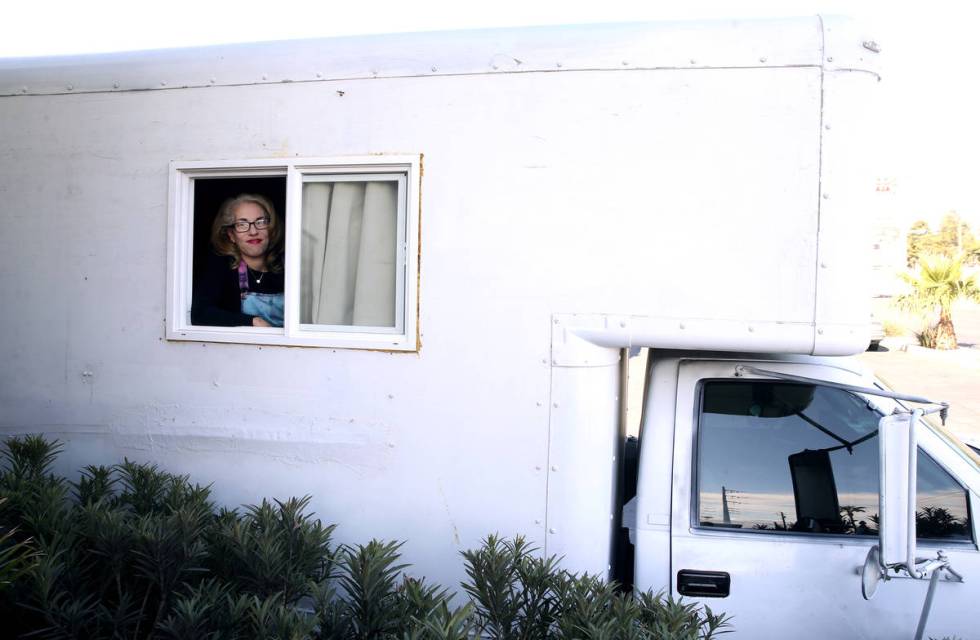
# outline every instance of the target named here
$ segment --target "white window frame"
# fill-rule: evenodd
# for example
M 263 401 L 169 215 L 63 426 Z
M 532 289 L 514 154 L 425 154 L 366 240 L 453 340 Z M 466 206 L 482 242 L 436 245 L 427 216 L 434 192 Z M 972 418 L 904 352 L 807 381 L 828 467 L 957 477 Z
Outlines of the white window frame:
M 241 343 L 248 344 L 363 349 L 413 352 L 418 350 L 419 195 L 421 174 L 421 155 L 378 155 L 329 158 L 285 158 L 214 161 L 174 161 L 170 163 L 166 336 L 168 340 Z M 300 252 L 302 221 L 302 191 L 304 181 L 342 181 L 365 181 L 373 179 L 397 180 L 399 184 L 396 265 L 396 327 L 376 327 L 304 325 L 299 324 L 300 294 Z M 284 324 L 282 328 L 250 327 L 217 327 L 192 325 L 190 319 L 192 289 L 194 233 L 194 180 L 208 178 L 240 178 L 284 176 L 286 180 L 284 291 L 285 295 Z

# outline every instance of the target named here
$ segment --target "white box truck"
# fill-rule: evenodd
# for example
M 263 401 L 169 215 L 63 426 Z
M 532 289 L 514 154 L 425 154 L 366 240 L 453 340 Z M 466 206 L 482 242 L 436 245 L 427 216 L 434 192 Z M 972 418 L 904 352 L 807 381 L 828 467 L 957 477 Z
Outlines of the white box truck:
M 214 486 L 217 498 L 230 505 L 305 493 L 346 542 L 379 537 L 406 539 L 405 554 L 418 572 L 450 586 L 463 574 L 459 554 L 489 533 L 524 534 L 571 569 L 591 571 L 702 601 L 733 616 L 739 637 L 885 638 L 971 634 L 979 571 L 976 514 L 980 481 L 976 456 L 909 409 L 929 406 L 891 398 L 848 356 L 868 346 L 862 194 L 871 191 L 878 44 L 847 20 L 811 19 L 546 28 L 349 38 L 166 51 L 0 61 L 0 294 L 6 302 L 0 342 L 0 429 L 5 434 L 42 433 L 65 442 L 64 471 L 92 463 L 146 459 Z M 241 194 L 260 194 L 277 210 L 282 244 L 282 326 L 243 326 L 198 314 L 205 268 L 215 259 L 210 241 L 220 203 Z M 635 348 L 649 349 L 640 438 L 623 435 L 624 358 Z

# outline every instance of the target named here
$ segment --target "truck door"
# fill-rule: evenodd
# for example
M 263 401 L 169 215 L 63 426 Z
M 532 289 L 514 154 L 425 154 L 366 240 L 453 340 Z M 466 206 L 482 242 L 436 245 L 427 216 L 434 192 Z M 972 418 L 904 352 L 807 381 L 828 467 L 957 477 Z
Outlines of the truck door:
M 684 361 L 680 364 L 677 390 L 671 518 L 671 587 L 674 595 L 692 598 L 731 615 L 739 637 L 850 638 L 896 638 L 913 636 L 928 586 L 927 582 L 896 578 L 871 601 L 861 598 L 860 569 L 871 546 L 877 544 L 878 486 L 877 423 L 881 414 L 866 398 L 831 387 L 735 375 L 735 362 Z M 921 442 L 918 469 L 919 548 L 925 556 L 942 547 L 968 583 L 939 583 L 925 636 L 964 635 L 977 592 L 970 582 L 980 576 L 968 491 L 935 459 L 925 448 L 930 442 Z M 834 367 L 809 364 L 766 363 L 766 368 L 795 375 L 860 385 L 858 376 Z

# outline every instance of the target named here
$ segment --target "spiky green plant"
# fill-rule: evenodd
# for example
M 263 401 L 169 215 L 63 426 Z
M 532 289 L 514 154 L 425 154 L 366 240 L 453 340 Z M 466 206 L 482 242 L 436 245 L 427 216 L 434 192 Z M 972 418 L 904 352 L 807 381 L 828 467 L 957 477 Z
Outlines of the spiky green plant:
M 207 537 L 210 549 L 209 568 L 217 577 L 238 583 L 243 591 L 263 599 L 278 593 L 284 605 L 291 605 L 310 593 L 310 582 L 319 582 L 329 577 L 333 563 L 333 555 L 330 544 L 335 525 L 324 525 L 320 520 L 305 512 L 310 500 L 310 496 L 282 501 L 263 500 L 262 504 L 245 507 L 244 513 L 226 510 L 221 511 Z
M 445 602 L 434 609 L 423 619 L 419 620 L 417 625 L 402 635 L 403 640 L 469 640 L 474 637 L 479 638 L 473 618 L 473 608 L 471 603 L 460 608 L 453 610 Z
M 401 582 L 397 587 L 398 605 L 397 615 L 408 625 L 413 625 L 417 622 L 426 620 L 441 608 L 447 606 L 454 596 L 449 590 L 438 585 L 428 584 L 424 578 L 419 578 L 403 576 Z
M 510 540 L 502 539 L 496 535 L 489 535 L 480 549 L 463 552 L 465 567 L 469 582 L 464 583 L 464 589 L 473 600 L 480 629 L 491 638 L 502 640 L 533 640 L 547 637 L 560 612 L 559 589 L 567 577 L 559 567 L 559 559 L 555 557 L 541 558 L 536 555 L 537 548 L 529 544 L 524 537 L 518 536 Z
M 8 591 L 11 587 L 21 576 L 30 571 L 37 557 L 37 553 L 32 547 L 30 538 L 18 540 L 16 536 L 17 532 L 16 528 L 11 529 L 0 525 L 0 594 Z M 7 499 L 0 498 L 0 508 Z
M 556 636 L 563 639 L 590 638 L 621 638 L 625 640 L 632 640 L 644 637 L 639 626 L 635 624 L 638 612 L 638 608 L 633 598 L 623 598 L 615 584 L 608 583 L 588 574 L 577 577 L 570 577 L 561 585 L 560 598 L 563 604 L 562 613 L 557 622 Z
M 723 614 L 714 614 L 707 605 L 703 609 L 695 603 L 676 600 L 669 594 L 639 593 L 636 598 L 639 606 L 639 620 L 641 625 L 655 637 L 667 640 L 709 640 L 717 635 L 730 632 L 730 619 Z
M 963 261 L 961 257 L 951 257 L 943 255 L 929 255 L 921 258 L 915 275 L 903 274 L 903 279 L 909 286 L 909 292 L 897 298 L 895 303 L 901 308 L 919 313 L 938 314 L 938 321 L 935 327 L 935 348 L 945 350 L 957 348 L 957 341 L 952 316 L 952 304 L 961 298 L 980 302 L 980 286 L 977 282 L 975 276 L 966 276 L 963 271 Z
M 249 621 L 255 617 L 250 614 L 254 601 L 252 597 L 246 594 L 235 595 L 231 584 L 209 577 L 196 586 L 188 588 L 176 597 L 167 617 L 158 623 L 157 632 L 162 639 L 177 640 L 245 640 L 248 636 Z
M 111 500 L 114 494 L 113 490 L 118 480 L 112 467 L 89 465 L 83 468 L 79 481 L 75 485 L 74 495 L 77 502 L 82 505 L 88 505 L 104 500 Z
M 277 593 L 264 600 L 252 595 L 250 607 L 247 614 L 250 625 L 246 637 L 250 640 L 306 640 L 312 637 L 317 623 L 316 619 L 299 612 L 295 608 L 283 606 L 281 596 Z
M 44 477 L 50 473 L 52 465 L 63 448 L 63 444 L 56 440 L 48 440 L 37 434 L 11 438 L 5 441 L 6 449 L 1 456 L 7 465 L 7 471 L 9 478 L 18 479 L 24 478 L 33 479 Z
M 400 615 L 401 604 L 397 590 L 400 573 L 408 565 L 398 562 L 401 543 L 372 540 L 366 545 L 356 545 L 342 549 L 339 558 L 339 582 L 348 603 L 353 638 L 360 640 L 371 640 L 390 637 L 399 632 L 404 621 Z
M 462 586 L 472 601 L 459 609 L 452 606 L 456 594 L 405 573 L 399 542 L 374 541 L 331 549 L 332 527 L 307 512 L 310 497 L 264 502 L 238 510 L 215 509 L 208 486 L 192 484 L 187 476 L 169 474 L 154 465 L 127 461 L 112 467 L 86 466 L 74 485 L 50 472 L 60 445 L 34 436 L 7 440 L 0 470 L 0 522 L 11 527 L 0 529 L 0 616 L 5 636 L 54 639 L 143 640 L 150 638 L 193 640 L 462 640 L 474 637 L 533 639 L 666 639 L 709 638 L 726 627 L 727 620 L 695 605 L 648 594 L 635 598 L 595 577 L 572 575 L 560 569 L 557 557 L 542 558 L 525 539 L 489 536 L 481 547 L 463 553 L 469 579 Z M 30 562 L 20 556 L 30 545 Z
M 714 614 L 709 608 L 649 592 L 637 594 L 625 593 L 615 584 L 587 574 L 579 576 L 560 569 L 557 557 L 541 558 L 536 555 L 537 550 L 520 537 L 508 540 L 492 535 L 485 539 L 481 548 L 464 552 L 468 581 L 462 585 L 473 601 L 476 626 L 486 637 L 495 639 L 640 640 L 707 640 L 728 630 L 730 623 L 726 616 Z
M 449 606 L 454 594 L 437 585 L 428 584 L 424 579 L 406 576 L 401 573 L 408 565 L 400 562 L 400 543 L 372 540 L 367 544 L 342 547 L 337 554 L 335 580 L 326 580 L 315 585 L 313 600 L 322 640 L 394 640 L 404 638 L 424 640 L 467 638 L 474 625 L 467 607 L 456 609 Z

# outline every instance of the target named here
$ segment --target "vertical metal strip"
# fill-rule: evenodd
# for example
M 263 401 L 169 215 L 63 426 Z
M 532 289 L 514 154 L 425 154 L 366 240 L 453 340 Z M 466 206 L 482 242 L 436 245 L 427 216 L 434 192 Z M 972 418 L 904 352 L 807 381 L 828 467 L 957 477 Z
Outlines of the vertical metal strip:
M 818 124 L 818 178 L 817 209 L 814 252 L 815 260 L 813 266 L 813 303 L 811 337 L 811 354 L 816 351 L 817 329 L 820 289 L 821 231 L 822 202 L 824 195 L 824 157 L 825 110 L 826 48 L 826 28 L 822 15 L 817 15 L 820 26 L 821 50 L 820 75 L 820 106 Z

